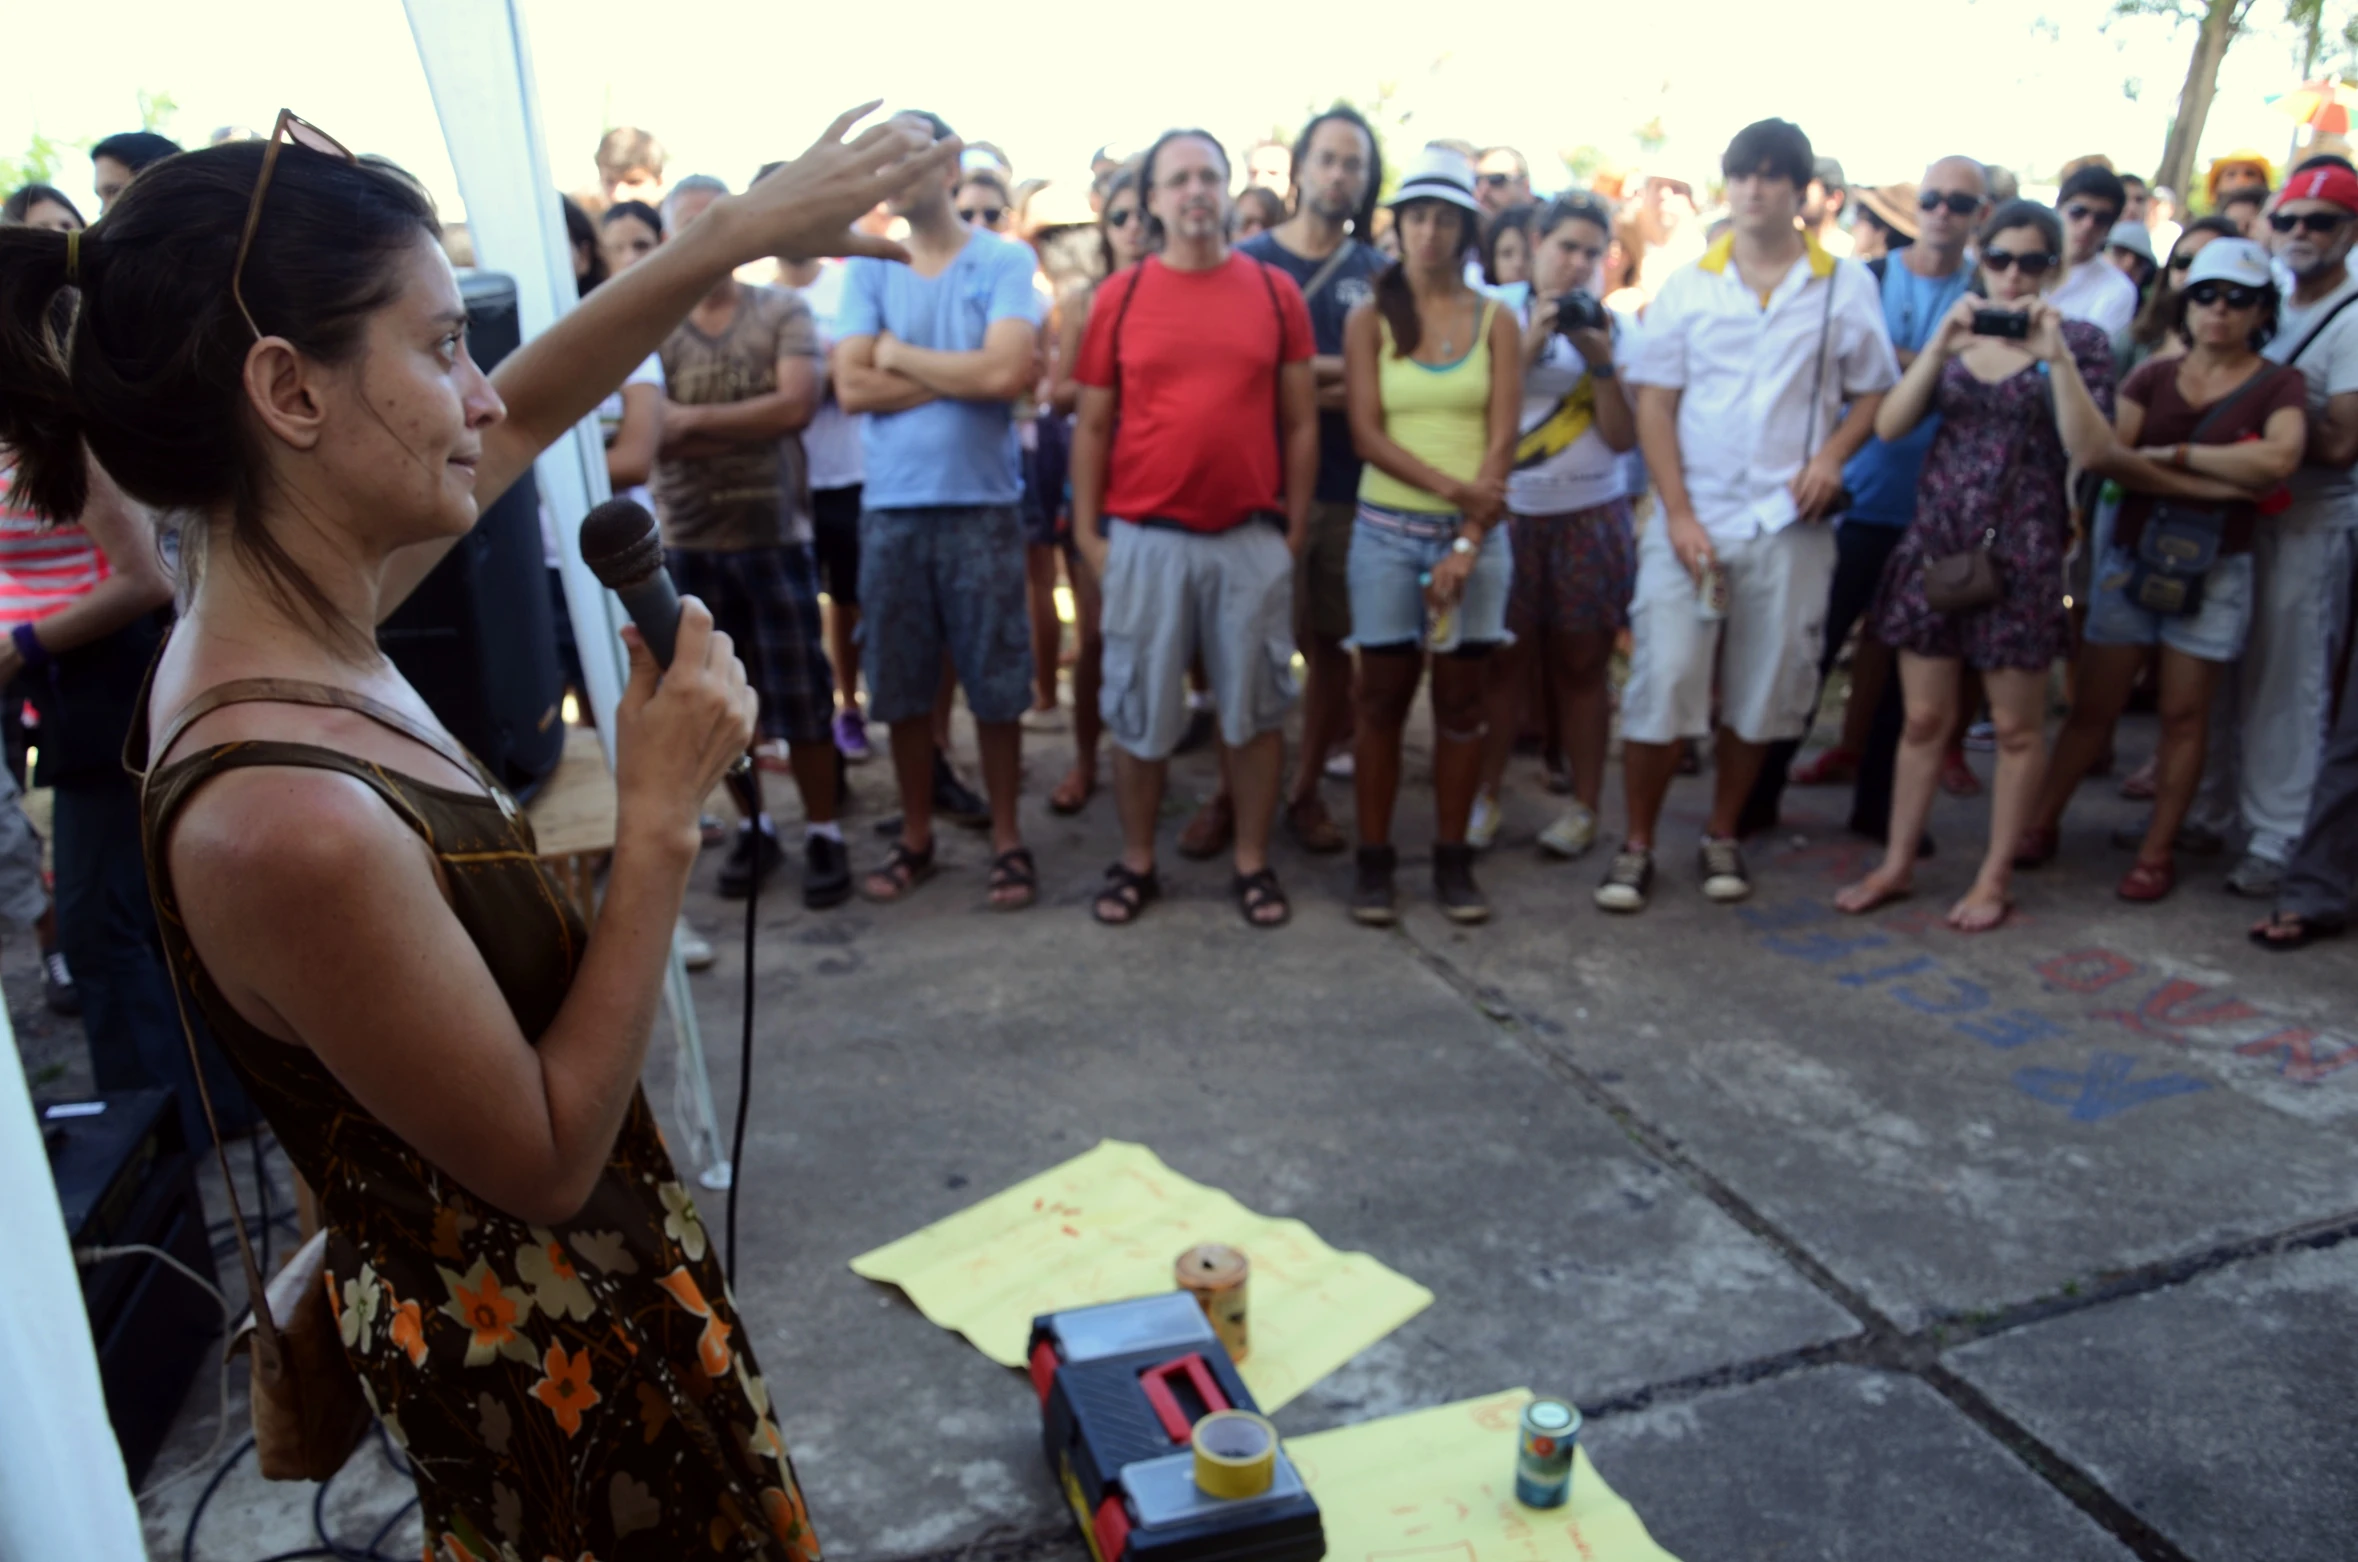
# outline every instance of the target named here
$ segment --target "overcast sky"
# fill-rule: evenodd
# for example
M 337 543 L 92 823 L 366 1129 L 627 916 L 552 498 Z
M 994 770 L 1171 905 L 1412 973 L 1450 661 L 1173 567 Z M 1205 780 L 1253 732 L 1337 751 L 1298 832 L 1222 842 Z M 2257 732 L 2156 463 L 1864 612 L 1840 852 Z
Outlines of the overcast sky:
M 1392 82 L 1417 138 L 1450 135 L 1523 146 L 1547 183 L 1554 151 L 1593 144 L 1615 160 L 1636 160 L 1634 128 L 1657 118 L 1672 139 L 1664 161 L 1707 170 L 1732 130 L 1769 113 L 1793 118 L 1861 184 L 1914 178 L 1931 158 L 1955 151 L 2045 175 L 2067 157 L 2098 150 L 2137 170 L 2156 162 L 2192 39 L 2156 21 L 2101 26 L 2106 0 L 1700 1 L 1595 7 L 1498 0 L 1483 8 L 1442 4 L 1274 5 L 1265 0 L 1203 0 L 1189 8 L 1041 0 L 1027 7 L 869 0 L 827 7 L 721 0 L 523 0 L 557 183 L 570 190 L 592 183 L 591 150 L 607 124 L 644 124 L 672 149 L 672 174 L 702 170 L 740 184 L 760 162 L 798 150 L 834 111 L 870 95 L 935 109 L 964 134 L 1000 143 L 1024 174 L 1072 173 L 1099 142 L 1139 144 L 1169 124 L 1202 124 L 1238 146 L 1343 94 L 1363 99 Z M 267 128 L 280 105 L 414 169 L 452 212 L 458 195 L 400 0 L 118 0 L 101 11 L 46 2 L 10 8 L 11 83 L 0 99 L 0 151 L 19 152 L 37 130 L 72 142 L 135 126 L 138 90 L 170 93 L 179 109 L 167 129 L 192 146 L 222 122 Z M 2293 124 L 2262 101 L 2295 83 L 2298 64 L 2282 31 L 2252 34 L 2230 53 L 2203 155 L 2249 144 L 2282 158 Z M 88 187 L 88 164 L 76 158 L 60 180 L 77 197 Z

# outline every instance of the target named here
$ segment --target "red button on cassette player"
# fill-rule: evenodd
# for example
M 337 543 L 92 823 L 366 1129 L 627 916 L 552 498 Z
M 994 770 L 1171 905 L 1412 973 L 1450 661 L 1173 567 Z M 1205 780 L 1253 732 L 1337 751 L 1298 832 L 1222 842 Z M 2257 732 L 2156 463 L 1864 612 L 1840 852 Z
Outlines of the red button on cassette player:
M 1257 1406 L 1197 1301 L 1184 1291 L 1051 1314 L 1034 1320 L 1029 1357 L 1032 1380 L 1042 1405 L 1044 1451 L 1097 1562 L 1317 1562 L 1325 1550 L 1319 1511 L 1281 1447 L 1276 1449 L 1267 1488 L 1250 1496 L 1218 1497 L 1199 1486 L 1191 1435 L 1199 1419 L 1223 1410 L 1257 1412 Z

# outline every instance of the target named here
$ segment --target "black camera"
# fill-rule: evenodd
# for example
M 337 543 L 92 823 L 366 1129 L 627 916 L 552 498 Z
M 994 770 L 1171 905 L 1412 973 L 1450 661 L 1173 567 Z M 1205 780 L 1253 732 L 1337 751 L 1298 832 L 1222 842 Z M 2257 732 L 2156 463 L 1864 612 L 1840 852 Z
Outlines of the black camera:
M 1976 308 L 1972 318 L 1972 334 L 2014 340 L 2026 340 L 2030 331 L 2030 316 L 2025 312 L 1996 308 Z
M 1568 337 L 1576 331 L 1607 329 L 1608 313 L 1598 298 L 1588 292 L 1576 290 L 1560 296 L 1555 300 L 1555 330 Z

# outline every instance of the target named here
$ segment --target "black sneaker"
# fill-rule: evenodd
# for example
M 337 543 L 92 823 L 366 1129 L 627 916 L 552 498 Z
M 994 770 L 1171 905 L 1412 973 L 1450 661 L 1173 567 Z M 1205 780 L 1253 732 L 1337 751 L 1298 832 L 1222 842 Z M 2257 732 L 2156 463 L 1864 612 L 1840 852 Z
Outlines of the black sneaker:
M 719 876 L 718 891 L 724 898 L 739 899 L 749 897 L 757 880 L 764 883 L 782 865 L 784 853 L 774 834 L 748 824 L 741 825 Z
M 49 950 L 42 955 L 41 966 L 45 1001 L 50 1011 L 63 1016 L 77 1016 L 83 1011 L 78 990 L 61 950 Z
M 946 755 L 937 749 L 935 757 L 933 787 L 933 809 L 936 817 L 968 829 L 983 829 L 990 827 L 991 819 L 987 801 L 964 784 L 951 767 Z
M 1699 845 L 1698 868 L 1702 890 L 1706 898 L 1719 903 L 1731 903 L 1749 897 L 1753 887 L 1740 849 L 1733 839 L 1706 839 Z
M 1354 920 L 1369 926 L 1390 926 L 1398 920 L 1394 881 L 1397 859 L 1396 849 L 1391 846 L 1363 846 L 1357 848 L 1355 883 L 1350 902 L 1350 911 Z
M 813 834 L 806 837 L 803 899 L 806 907 L 813 910 L 825 909 L 844 903 L 853 892 L 847 845 L 843 842 L 825 835 Z
M 1468 844 L 1435 843 L 1433 860 L 1436 900 L 1449 920 L 1461 923 L 1485 922 L 1492 912 L 1489 904 L 1475 882 L 1472 872 L 1474 849 Z
M 1631 913 L 1642 911 L 1647 905 L 1654 868 L 1650 851 L 1625 844 L 1612 859 L 1605 877 L 1594 894 L 1595 903 L 1602 909 L 1614 912 Z

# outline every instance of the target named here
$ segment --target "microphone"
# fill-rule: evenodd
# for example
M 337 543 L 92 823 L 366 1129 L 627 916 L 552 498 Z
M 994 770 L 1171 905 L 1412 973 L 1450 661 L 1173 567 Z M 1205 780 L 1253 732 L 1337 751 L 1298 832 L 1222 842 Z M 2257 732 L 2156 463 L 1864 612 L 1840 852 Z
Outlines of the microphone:
M 659 667 L 667 670 L 673 658 L 681 609 L 679 596 L 665 566 L 657 522 L 645 507 L 626 497 L 616 497 L 593 508 L 581 523 L 579 538 L 583 560 L 601 584 L 616 594 Z

